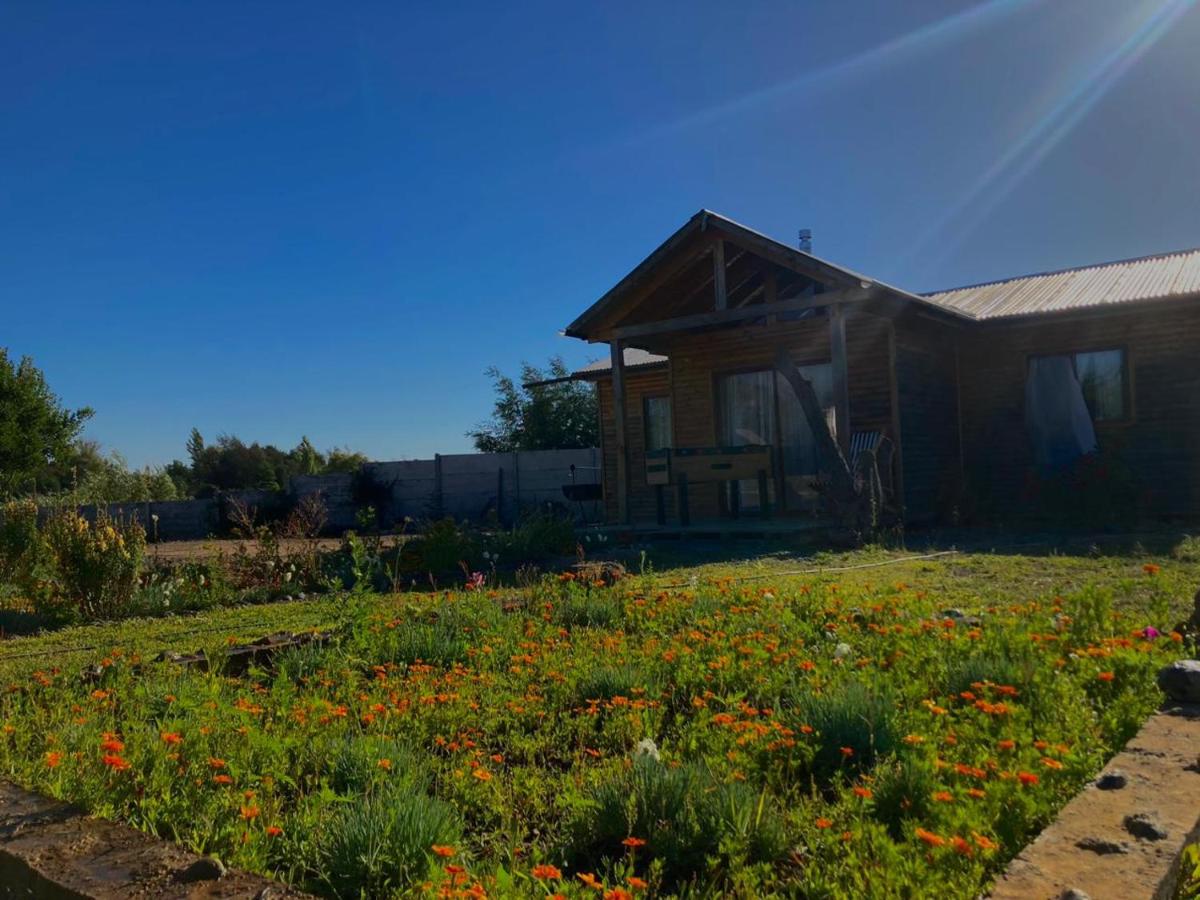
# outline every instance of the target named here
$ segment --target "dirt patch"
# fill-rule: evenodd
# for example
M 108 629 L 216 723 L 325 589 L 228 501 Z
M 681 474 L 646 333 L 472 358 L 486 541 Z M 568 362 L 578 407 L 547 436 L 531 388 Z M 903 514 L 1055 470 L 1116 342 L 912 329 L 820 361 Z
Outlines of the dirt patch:
M 173 541 L 147 545 L 146 554 L 148 560 L 169 563 L 209 560 L 219 555 L 228 557 L 236 555 L 241 547 L 251 554 L 256 550 L 254 542 L 241 539 L 212 539 L 205 540 Z M 309 549 L 313 543 L 304 539 L 285 539 L 279 541 L 281 551 L 285 556 Z M 321 538 L 315 542 L 318 549 L 324 551 L 336 551 L 342 546 L 341 538 Z M 393 536 L 384 538 L 385 545 L 390 546 L 403 538 Z
M 37 795 L 11 784 L 0 781 L 0 896 L 62 900 L 116 900 L 120 898 L 162 898 L 166 900 L 213 900 L 217 898 L 269 900 L 300 900 L 309 896 L 277 882 L 244 872 L 226 871 L 216 863 L 123 825 L 89 817 L 76 808 Z
M 1012 862 L 991 893 L 992 900 L 1038 900 L 1063 897 L 1071 890 L 1082 891 L 1093 900 L 1173 897 L 1182 849 L 1200 834 L 1200 767 L 1196 766 L 1200 745 L 1200 706 L 1173 706 L 1154 715 L 1098 778 L 1064 808 L 1056 820 Z

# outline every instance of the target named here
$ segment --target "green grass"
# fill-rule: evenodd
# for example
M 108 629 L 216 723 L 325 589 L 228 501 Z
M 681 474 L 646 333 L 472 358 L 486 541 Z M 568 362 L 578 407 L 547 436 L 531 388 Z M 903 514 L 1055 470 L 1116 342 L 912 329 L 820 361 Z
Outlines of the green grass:
M 0 643 L 0 769 L 22 784 L 328 896 L 385 896 L 478 884 L 494 896 L 597 896 L 578 875 L 643 895 L 974 896 L 1135 730 L 1158 702 L 1153 672 L 1183 648 L 1133 636 L 1148 624 L 1166 632 L 1186 616 L 1200 575 L 1200 556 L 1160 541 L 1146 549 L 1080 547 L 1078 555 L 976 552 L 909 561 L 914 552 L 876 548 L 811 556 L 747 546 L 748 560 L 703 562 L 671 548 L 646 573 L 605 590 L 548 578 L 523 590 L 317 599 L 74 628 Z M 333 644 L 287 652 L 272 667 L 235 678 L 152 662 L 159 651 L 219 650 L 271 632 L 333 629 Z M 978 628 L 944 620 L 949 607 L 983 620 Z

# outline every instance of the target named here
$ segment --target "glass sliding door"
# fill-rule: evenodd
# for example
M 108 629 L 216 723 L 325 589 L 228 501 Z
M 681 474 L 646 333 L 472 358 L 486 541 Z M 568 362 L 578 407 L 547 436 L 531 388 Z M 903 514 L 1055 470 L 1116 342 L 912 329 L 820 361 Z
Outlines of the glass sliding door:
M 781 376 L 776 376 L 779 417 L 779 457 L 782 465 L 785 504 L 789 511 L 812 511 L 817 507 L 818 497 L 811 486 L 814 476 L 827 468 L 828 462 L 821 458 L 815 436 L 791 387 Z M 798 367 L 799 373 L 811 383 L 829 428 L 833 432 L 834 409 L 832 367 L 828 363 Z
M 774 372 L 770 370 L 727 374 L 718 378 L 716 395 L 719 442 L 722 446 L 777 445 L 775 381 Z M 773 485 L 768 485 L 768 497 L 760 498 L 758 480 L 745 479 L 737 482 L 740 509 L 747 511 L 762 509 L 762 502 L 773 503 Z M 732 487 L 727 487 L 726 502 L 732 501 Z

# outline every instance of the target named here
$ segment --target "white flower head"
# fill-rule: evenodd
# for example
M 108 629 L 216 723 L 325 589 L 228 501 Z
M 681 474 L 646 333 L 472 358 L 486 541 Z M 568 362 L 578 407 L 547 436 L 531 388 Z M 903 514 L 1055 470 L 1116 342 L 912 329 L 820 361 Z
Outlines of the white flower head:
M 646 757 L 651 758 L 656 761 L 660 761 L 660 754 L 657 746 L 653 739 L 648 737 L 642 739 L 637 745 L 634 752 L 634 757 Z
M 834 653 L 834 657 L 837 659 L 843 659 L 852 655 L 852 649 L 850 645 L 844 642 L 842 642 L 837 644 Z

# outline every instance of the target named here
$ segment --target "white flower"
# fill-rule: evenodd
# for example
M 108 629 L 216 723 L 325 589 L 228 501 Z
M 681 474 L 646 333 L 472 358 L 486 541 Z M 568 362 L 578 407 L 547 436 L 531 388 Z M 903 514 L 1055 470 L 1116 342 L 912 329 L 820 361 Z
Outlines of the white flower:
M 775 599 L 773 592 L 768 591 L 763 594 L 763 598 L 766 600 L 771 601 Z
M 849 644 L 842 642 L 835 647 L 834 656 L 837 659 L 842 659 L 852 655 L 852 649 Z
M 634 752 L 635 757 L 648 757 L 660 762 L 660 754 L 656 744 L 653 739 L 647 737 L 642 739 L 637 745 Z

